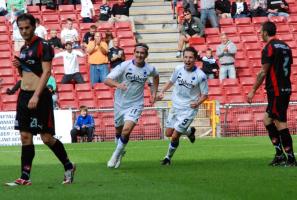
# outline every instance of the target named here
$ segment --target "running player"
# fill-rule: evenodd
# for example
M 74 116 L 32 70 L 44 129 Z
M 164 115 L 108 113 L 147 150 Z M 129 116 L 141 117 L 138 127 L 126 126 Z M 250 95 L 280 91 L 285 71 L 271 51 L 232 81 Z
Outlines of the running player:
M 105 84 L 111 87 L 116 87 L 115 95 L 114 112 L 114 120 L 116 131 L 116 140 L 117 146 L 110 159 L 107 164 L 108 167 L 113 168 L 119 168 L 122 157 L 125 152 L 125 147 L 128 143 L 130 134 L 135 126 L 143 110 L 144 104 L 144 86 L 149 76 L 153 77 L 154 92 L 152 93 L 151 103 L 155 103 L 159 82 L 159 76 L 157 70 L 152 66 L 146 63 L 145 60 L 147 57 L 149 48 L 146 44 L 140 43 L 136 44 L 134 52 L 134 59 L 123 62 L 113 69 L 105 81 Z
M 265 125 L 272 143 L 275 147 L 276 153 L 274 158 L 269 165 L 276 166 L 285 164 L 287 166 L 296 166 L 296 162 L 293 150 L 293 142 L 287 126 L 287 111 L 290 99 L 291 91 L 291 81 L 290 83 L 291 65 L 293 62 L 291 49 L 286 43 L 276 38 L 276 25 L 272 22 L 265 22 L 262 26 L 261 35 L 266 44 L 262 52 L 262 69 L 258 74 L 254 86 L 247 96 L 247 100 L 250 104 L 256 92 L 265 79 L 265 88 L 267 92 L 268 104 L 264 118 L 264 125 Z
M 33 135 L 40 134 L 42 140 L 54 153 L 64 166 L 65 171 L 63 184 L 68 184 L 72 183 L 75 169 L 75 165 L 71 163 L 69 159 L 62 143 L 58 139 L 54 138 L 55 132 L 53 108 L 52 96 L 46 86 L 47 81 L 51 74 L 51 62 L 54 56 L 54 52 L 50 45 L 46 41 L 39 37 L 34 35 L 36 24 L 35 18 L 29 14 L 22 14 L 17 19 L 17 24 L 22 36 L 25 41 L 25 45 L 21 48 L 20 57 L 13 61 L 13 65 L 18 68 L 19 71 L 22 78 L 21 85 L 21 90 L 18 97 L 17 104 L 17 109 L 15 125 L 15 129 L 20 131 L 22 145 L 21 156 L 21 176 L 13 182 L 5 184 L 9 186 L 26 185 L 31 185 L 30 174 L 33 160 L 35 153 L 33 141 Z
M 172 99 L 173 105 L 168 116 L 166 124 L 166 136 L 171 138 L 171 142 L 169 145 L 168 151 L 165 157 L 161 162 L 162 165 L 171 165 L 171 159 L 179 144 L 179 139 L 181 135 L 187 135 L 192 143 L 195 139 L 195 129 L 188 128 L 197 114 L 199 106 L 208 98 L 208 92 L 207 77 L 202 70 L 195 66 L 195 62 L 198 56 L 197 51 L 192 47 L 187 47 L 183 52 L 183 58 L 184 64 L 177 66 L 170 79 L 163 88 L 158 96 L 159 100 L 163 99 L 164 93 L 174 85 L 174 91 L 173 89 Z

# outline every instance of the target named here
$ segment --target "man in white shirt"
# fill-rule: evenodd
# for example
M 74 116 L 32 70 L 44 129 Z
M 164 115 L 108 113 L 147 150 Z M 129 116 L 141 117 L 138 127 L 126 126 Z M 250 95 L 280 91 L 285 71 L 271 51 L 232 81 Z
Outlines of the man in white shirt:
M 46 40 L 47 38 L 47 31 L 45 27 L 40 24 L 40 21 L 37 17 L 36 20 L 36 24 L 35 35 L 36 35 Z
M 0 0 L 0 16 L 5 16 L 7 13 L 6 1 L 4 0 Z
M 91 0 L 81 0 L 81 14 L 80 12 L 82 19 L 83 23 L 92 23 L 93 21 L 93 17 L 95 16 L 95 12 L 93 4 Z
M 73 28 L 73 20 L 70 18 L 69 17 L 66 21 L 66 27 L 62 30 L 61 35 L 62 44 L 65 44 L 67 42 L 72 42 L 73 44 L 73 48 L 78 48 L 79 46 L 78 42 L 79 40 L 79 36 L 77 30 Z
M 130 134 L 135 126 L 143 110 L 144 104 L 144 86 L 149 76 L 153 76 L 153 82 L 155 90 L 152 95 L 151 102 L 152 103 L 156 102 L 155 101 L 159 83 L 159 75 L 155 67 L 152 66 L 145 62 L 148 55 L 148 45 L 142 43 L 136 44 L 134 52 L 134 59 L 123 62 L 111 71 L 104 83 L 111 87 L 116 87 L 114 105 L 114 119 L 116 131 L 116 140 L 117 146 L 110 159 L 107 164 L 108 167 L 113 168 L 118 168 L 120 164 L 122 156 L 125 152 L 125 147 L 128 143 Z
M 169 145 L 168 151 L 165 157 L 161 162 L 162 165 L 171 165 L 171 159 L 179 144 L 179 139 L 181 135 L 187 135 L 192 143 L 195 141 L 195 130 L 193 127 L 189 128 L 190 125 L 196 116 L 198 111 L 198 107 L 208 98 L 208 92 L 207 77 L 202 70 L 195 66 L 195 61 L 197 60 L 198 54 L 196 50 L 192 47 L 186 47 L 183 53 L 183 58 L 184 64 L 177 66 L 170 79 L 165 85 L 158 96 L 159 101 L 164 98 L 164 93 L 174 85 L 172 96 L 173 105 L 168 116 L 166 124 L 166 136 L 171 138 L 171 142 Z
M 64 73 L 65 73 L 62 79 L 62 84 L 67 84 L 71 82 L 71 80 L 73 80 L 77 83 L 84 83 L 83 77 L 79 71 L 79 65 L 77 57 L 84 57 L 84 54 L 81 52 L 77 50 L 72 50 L 72 43 L 70 42 L 66 42 L 65 47 L 66 51 L 60 52 L 55 55 L 55 58 L 63 57 L 64 65 Z

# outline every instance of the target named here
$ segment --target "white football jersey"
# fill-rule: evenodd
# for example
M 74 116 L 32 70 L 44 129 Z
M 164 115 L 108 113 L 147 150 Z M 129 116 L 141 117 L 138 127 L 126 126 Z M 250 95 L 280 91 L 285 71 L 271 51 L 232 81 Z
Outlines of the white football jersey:
M 170 80 L 174 85 L 174 87 L 172 95 L 172 98 L 173 106 L 178 109 L 189 108 L 192 101 L 198 101 L 201 95 L 208 95 L 208 90 L 207 77 L 203 71 L 196 67 L 190 72 L 186 70 L 185 71 L 184 65 L 178 65 L 172 75 L 170 79 Z
M 127 61 L 123 62 L 111 71 L 107 77 L 116 81 L 120 83 L 125 83 L 128 89 L 125 91 L 116 88 L 115 95 L 115 105 L 119 106 L 123 108 L 127 108 L 133 106 L 144 106 L 144 85 L 150 75 L 154 77 L 158 75 L 156 68 L 146 63 L 143 67 L 137 67 L 132 59 Z

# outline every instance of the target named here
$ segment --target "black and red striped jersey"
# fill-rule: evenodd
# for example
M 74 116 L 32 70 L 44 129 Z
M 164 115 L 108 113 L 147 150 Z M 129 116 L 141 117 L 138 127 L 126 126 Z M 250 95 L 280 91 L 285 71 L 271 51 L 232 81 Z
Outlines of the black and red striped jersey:
M 291 83 L 290 79 L 291 69 L 291 64 L 293 64 L 292 52 L 289 46 L 284 42 L 280 40 L 276 39 L 271 39 L 266 45 L 262 51 L 262 64 L 270 64 L 270 66 L 266 78 L 265 88 L 267 92 L 267 94 L 271 95 L 278 96 L 285 94 L 291 94 Z
M 42 72 L 43 72 L 42 67 L 42 62 L 47 62 L 52 61 L 52 60 L 54 56 L 54 51 L 52 47 L 43 39 L 37 36 L 33 36 L 33 37 L 30 43 L 26 44 L 21 48 L 20 53 L 20 57 L 21 67 L 22 71 L 32 72 L 39 76 L 41 76 Z

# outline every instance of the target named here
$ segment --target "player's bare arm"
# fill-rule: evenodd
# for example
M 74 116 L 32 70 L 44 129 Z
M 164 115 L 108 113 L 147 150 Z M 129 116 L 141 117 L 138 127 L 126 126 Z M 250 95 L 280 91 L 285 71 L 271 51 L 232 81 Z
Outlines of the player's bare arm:
M 170 81 L 168 81 L 164 86 L 164 88 L 162 89 L 157 97 L 157 100 L 162 100 L 164 97 L 164 93 L 174 85 L 175 84 Z
M 43 72 L 36 86 L 35 91 L 33 95 L 28 104 L 28 108 L 31 109 L 32 109 L 36 108 L 39 100 L 39 96 L 46 86 L 46 84 L 51 74 L 51 62 L 42 62 L 42 66 Z
M 127 90 L 127 87 L 125 83 L 118 83 L 118 82 L 113 80 L 113 79 L 108 78 L 104 81 L 104 85 L 105 84 L 108 86 L 117 88 L 123 90 Z
M 190 104 L 191 108 L 196 109 L 205 101 L 208 99 L 208 95 L 201 95 L 200 99 L 197 101 Z
M 266 76 L 270 66 L 271 65 L 267 63 L 267 64 L 262 65 L 262 68 L 258 74 L 256 78 L 256 81 L 253 86 L 252 90 L 248 93 L 247 98 L 248 103 L 251 103 L 254 96 L 256 92 L 263 82 Z
M 150 100 L 150 104 L 151 102 L 152 104 L 155 103 L 156 99 L 157 101 L 157 94 L 159 83 L 159 75 L 155 75 L 157 76 L 154 76 L 153 80 L 154 90 L 153 94 Z

